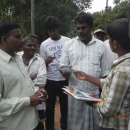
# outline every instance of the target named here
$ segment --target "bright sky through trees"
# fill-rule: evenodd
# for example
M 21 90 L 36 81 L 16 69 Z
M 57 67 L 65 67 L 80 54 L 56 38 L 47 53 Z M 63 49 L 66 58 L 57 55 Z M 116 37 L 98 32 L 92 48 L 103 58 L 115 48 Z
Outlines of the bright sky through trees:
M 87 12 L 93 13 L 99 11 L 104 10 L 106 6 L 106 0 L 93 0 L 91 9 L 88 9 Z M 113 0 L 108 0 L 108 6 L 114 7 L 116 5 L 113 4 Z

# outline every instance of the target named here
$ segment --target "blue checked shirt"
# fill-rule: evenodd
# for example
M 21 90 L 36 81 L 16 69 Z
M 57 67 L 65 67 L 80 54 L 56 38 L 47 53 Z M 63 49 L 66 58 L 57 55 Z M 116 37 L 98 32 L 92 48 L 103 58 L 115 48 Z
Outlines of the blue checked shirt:
M 105 76 L 109 73 L 108 69 L 107 58 L 107 54 L 105 46 L 105 44 L 101 41 L 92 36 L 92 38 L 90 42 L 86 45 L 77 37 L 72 39 L 65 43 L 65 44 L 62 50 L 62 54 L 61 59 L 60 66 L 66 66 L 70 65 L 75 70 L 79 70 L 84 72 L 95 77 L 100 78 Z M 94 108 L 88 105 L 83 101 L 78 101 L 69 96 L 68 97 L 68 130 L 96 130 L 97 114 Z M 99 87 L 92 84 L 86 81 L 84 81 L 77 79 L 72 73 L 69 79 L 69 85 L 70 87 L 79 88 L 84 90 L 88 92 L 92 92 L 96 94 L 95 95 L 99 94 Z

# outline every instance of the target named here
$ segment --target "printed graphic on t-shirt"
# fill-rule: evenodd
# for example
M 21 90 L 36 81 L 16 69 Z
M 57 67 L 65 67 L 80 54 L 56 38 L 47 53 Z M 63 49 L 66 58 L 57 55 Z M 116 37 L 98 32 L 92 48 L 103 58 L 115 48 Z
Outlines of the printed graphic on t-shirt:
M 58 51 L 54 53 L 55 61 L 56 59 L 59 63 L 60 62 L 61 52 L 61 50 L 58 50 Z M 57 57 L 58 57 L 58 58 L 57 59 Z
M 54 69 L 58 68 L 56 66 L 56 64 L 59 64 L 61 56 L 61 52 L 62 52 L 63 45 L 59 45 L 59 46 L 50 47 L 49 50 L 49 51 L 53 53 L 50 54 L 54 54 L 51 56 L 55 57 L 52 62 L 51 62 L 49 66 L 53 69 Z

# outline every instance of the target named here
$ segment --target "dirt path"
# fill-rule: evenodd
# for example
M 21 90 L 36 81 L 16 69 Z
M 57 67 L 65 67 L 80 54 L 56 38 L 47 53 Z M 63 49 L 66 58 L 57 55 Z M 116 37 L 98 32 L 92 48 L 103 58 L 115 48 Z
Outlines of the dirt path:
M 60 109 L 58 97 L 56 101 L 55 112 L 55 130 L 60 130 Z

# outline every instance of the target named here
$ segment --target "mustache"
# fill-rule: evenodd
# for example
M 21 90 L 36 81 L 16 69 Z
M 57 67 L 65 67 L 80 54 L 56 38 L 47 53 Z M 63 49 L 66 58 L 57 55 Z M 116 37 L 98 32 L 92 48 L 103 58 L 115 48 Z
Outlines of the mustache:
M 51 37 L 57 37 L 57 35 L 51 35 Z
M 30 49 L 30 51 L 35 51 L 37 49 Z
M 78 34 L 78 36 L 86 36 L 83 34 Z

